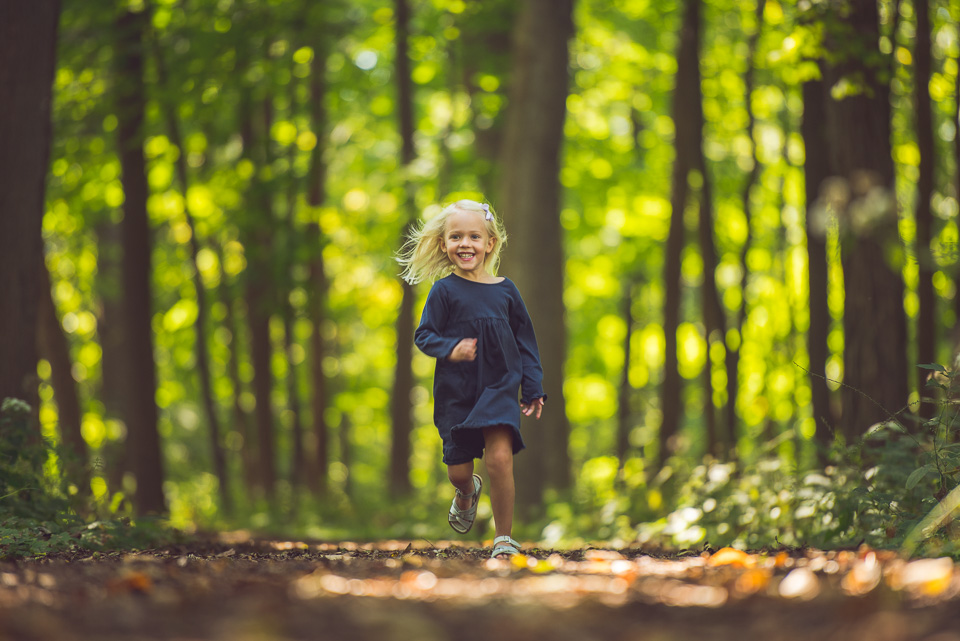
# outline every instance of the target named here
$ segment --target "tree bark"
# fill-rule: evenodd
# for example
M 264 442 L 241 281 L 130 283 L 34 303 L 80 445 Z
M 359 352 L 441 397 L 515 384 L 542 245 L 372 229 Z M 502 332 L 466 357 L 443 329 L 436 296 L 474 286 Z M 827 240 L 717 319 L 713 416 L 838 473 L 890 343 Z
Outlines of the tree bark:
M 472 169 L 483 193 L 492 194 L 499 183 L 501 167 L 499 161 L 505 130 L 505 120 L 509 109 L 501 109 L 492 116 L 484 111 L 483 104 L 484 91 L 476 81 L 482 75 L 490 75 L 499 79 L 503 86 L 508 86 L 511 75 L 510 42 L 510 25 L 516 24 L 518 13 L 524 3 L 513 0 L 468 0 L 469 9 L 463 13 L 458 25 L 462 35 L 457 42 L 459 49 L 458 61 L 461 69 L 460 77 L 463 87 L 470 99 L 472 129 L 475 140 L 473 147 L 476 159 Z
M 36 339 L 38 304 L 42 291 L 38 267 L 43 259 L 41 232 L 51 137 L 51 105 L 60 4 L 59 0 L 40 0 L 32 3 L 11 2 L 0 5 L 0 91 L 4 97 L 0 104 L 0 214 L 0 333 L 0 401 L 9 397 L 23 400 L 36 410 L 38 406 L 37 347 Z
M 541 509 L 541 500 L 546 486 L 564 490 L 570 487 L 571 479 L 568 445 L 569 428 L 563 390 L 567 338 L 563 297 L 564 277 L 563 236 L 559 218 L 561 206 L 560 159 L 568 85 L 568 40 L 573 35 L 572 0 L 528 0 L 523 6 L 514 34 L 514 63 L 501 165 L 500 212 L 511 235 L 511 248 L 504 256 L 504 264 L 513 270 L 510 275 L 521 291 L 536 329 L 544 374 L 544 387 L 549 398 L 540 424 L 530 423 L 523 436 L 530 451 L 518 466 L 518 506 L 528 511 Z
M 632 337 L 635 320 L 633 310 L 634 290 L 638 285 L 638 277 L 632 276 L 626 279 L 623 289 L 622 314 L 626 329 L 623 345 L 624 358 L 619 387 L 618 400 L 616 452 L 621 474 L 625 466 L 630 448 L 630 435 L 633 412 L 632 403 L 633 389 L 630 383 L 629 376 L 632 357 Z
M 397 344 L 393 389 L 391 396 L 391 409 L 392 433 L 389 478 L 389 490 L 392 495 L 404 495 L 410 491 L 410 440 L 412 432 L 412 421 L 410 400 L 414 381 L 412 369 L 415 289 L 401 279 L 402 299 L 396 324 Z M 398 122 L 401 141 L 401 166 L 405 169 L 409 168 L 416 156 L 414 143 L 413 88 L 410 73 L 408 46 L 408 36 L 410 12 L 407 0 L 395 0 L 396 24 L 396 37 L 395 73 L 397 85 Z M 408 178 L 404 178 L 405 200 L 403 204 L 407 220 L 404 231 L 404 237 L 416 219 L 414 192 Z
M 929 6 L 929 0 L 918 0 L 913 4 L 917 20 L 914 59 L 914 92 L 917 142 L 920 156 L 916 198 L 915 222 L 916 226 L 915 253 L 919 269 L 917 290 L 919 306 L 916 331 L 918 364 L 933 363 L 936 359 L 936 347 L 938 335 L 936 317 L 936 299 L 933 282 L 936 266 L 931 250 L 933 223 L 931 200 L 934 190 L 936 155 L 933 126 L 933 109 L 929 89 L 932 63 Z M 923 398 L 927 371 L 917 367 L 917 388 Z M 932 416 L 933 407 L 920 406 L 920 413 L 926 417 Z
M 241 436 L 241 458 L 243 483 L 248 493 L 254 492 L 258 485 L 258 475 L 254 444 L 256 439 L 249 412 L 244 408 L 241 400 L 245 387 L 240 375 L 241 345 L 240 329 L 235 308 L 243 299 L 234 291 L 240 288 L 229 281 L 228 276 L 224 272 L 219 287 L 220 301 L 225 311 L 223 322 L 223 327 L 230 338 L 228 343 L 225 347 L 228 351 L 226 365 L 226 372 L 232 387 L 231 421 L 234 432 Z M 223 254 L 217 247 L 218 263 L 223 265 Z
M 123 322 L 121 273 L 123 248 L 121 243 L 120 226 L 104 219 L 93 228 L 98 249 L 97 278 L 94 284 L 97 300 L 97 333 L 102 352 L 99 388 L 94 394 L 103 403 L 105 419 L 125 421 L 128 377 L 124 373 L 126 330 Z M 97 465 L 98 475 L 104 478 L 111 494 L 123 491 L 123 480 L 126 474 L 131 471 L 129 449 L 126 441 L 129 434 L 123 434 L 120 439 L 104 441 L 97 459 L 103 464 Z
M 681 286 L 681 256 L 686 240 L 686 229 L 684 223 L 684 211 L 687 205 L 689 172 L 695 167 L 699 156 L 702 131 L 696 125 L 700 111 L 699 35 L 700 31 L 700 0 L 685 0 L 677 57 L 677 69 L 672 111 L 675 133 L 675 156 L 671 180 L 671 219 L 666 249 L 664 273 L 665 295 L 663 326 L 665 341 L 665 360 L 661 397 L 662 421 L 660 429 L 656 470 L 661 469 L 675 449 L 675 439 L 684 417 L 682 398 L 682 383 L 679 371 L 677 333 L 680 324 Z
M 716 340 L 725 345 L 726 331 L 726 318 L 719 296 L 716 281 L 716 273 L 718 265 L 714 237 L 714 222 L 712 202 L 712 183 L 701 146 L 697 147 L 697 168 L 701 176 L 702 184 L 698 206 L 698 240 L 703 266 L 701 290 L 701 304 L 705 327 L 707 355 L 702 376 L 704 381 L 703 415 L 706 431 L 708 452 L 719 458 L 732 451 L 736 444 L 729 439 L 728 428 L 719 420 L 718 411 L 713 399 L 713 366 L 710 350 L 711 343 Z M 698 95 L 696 100 L 698 120 L 697 131 L 703 131 L 702 98 L 699 91 L 700 84 L 698 79 Z
M 843 429 L 850 440 L 859 437 L 873 424 L 886 420 L 905 406 L 908 392 L 907 341 L 901 266 L 887 257 L 902 254 L 898 233 L 898 215 L 894 193 L 894 168 L 891 153 L 889 87 L 881 78 L 882 67 L 861 52 L 875 53 L 880 34 L 876 0 L 851 0 L 842 20 L 837 16 L 826 24 L 835 31 L 827 35 L 827 42 L 837 61 L 827 69 L 827 83 L 834 87 L 842 78 L 860 86 L 856 94 L 828 100 L 827 107 L 833 167 L 845 183 L 837 204 L 841 228 L 841 255 L 845 287 L 844 326 L 845 346 L 844 350 Z M 861 53 L 856 55 L 848 54 L 852 43 Z
M 804 108 L 801 130 L 805 148 L 805 161 L 804 165 L 806 210 L 805 225 L 807 245 L 809 326 L 807 332 L 807 348 L 809 360 L 809 381 L 812 398 L 812 411 L 816 426 L 815 439 L 818 445 L 818 459 L 823 463 L 827 462 L 826 454 L 833 439 L 834 426 L 838 423 L 831 401 L 831 394 L 825 379 L 829 351 L 827 342 L 831 321 L 828 303 L 827 218 L 826 202 L 821 199 L 823 187 L 828 177 L 834 173 L 830 166 L 826 106 L 827 97 L 825 83 L 819 79 L 804 82 L 802 89 Z
M 955 135 L 952 148 L 954 161 L 954 192 L 960 195 L 960 135 Z M 960 126 L 960 71 L 955 76 L 955 106 L 952 121 Z M 960 353 L 960 323 L 956 323 L 953 339 L 954 358 Z M 955 288 L 960 290 L 960 260 L 958 260 L 954 268 L 954 279 Z M 960 319 L 960 294 L 954 294 L 954 307 L 955 317 Z M 960 70 L 960 52 L 958 53 L 956 64 Z M 958 226 L 960 226 L 960 221 L 957 221 Z
M 725 337 L 725 357 L 727 377 L 727 402 L 724 422 L 726 429 L 725 439 L 728 455 L 736 456 L 739 436 L 739 415 L 737 409 L 737 404 L 739 393 L 739 365 L 740 349 L 743 344 L 743 327 L 748 309 L 747 292 L 750 276 L 748 256 L 753 243 L 753 233 L 752 229 L 753 211 L 751 195 L 761 171 L 757 148 L 756 119 L 752 101 L 756 72 L 756 50 L 763 28 L 764 11 L 766 4 L 765 0 L 758 0 L 755 9 L 756 28 L 748 38 L 748 64 L 745 76 L 745 107 L 748 118 L 748 132 L 751 142 L 752 166 L 745 179 L 741 194 L 741 200 L 747 232 L 740 254 L 741 275 L 739 284 L 741 296 L 740 304 L 732 321 L 734 333 L 733 341 Z
M 327 490 L 329 471 L 329 431 L 326 420 L 328 387 L 323 365 L 326 349 L 323 333 L 323 325 L 327 318 L 328 281 L 326 275 L 323 252 L 326 242 L 318 219 L 312 219 L 307 228 L 309 298 L 308 311 L 311 324 L 310 349 L 310 368 L 313 392 L 310 399 L 314 447 L 313 464 L 308 466 L 310 478 L 309 483 L 315 493 L 322 494 Z M 310 110 L 311 126 L 317 138 L 317 144 L 311 152 L 310 168 L 307 180 L 307 203 L 315 211 L 319 211 L 326 201 L 326 187 L 327 167 L 324 158 L 327 125 L 325 68 L 327 59 L 325 46 L 321 43 L 315 47 L 311 70 L 310 94 L 311 106 Z
M 269 193 L 259 177 L 255 177 L 251 189 L 251 205 L 257 211 L 248 223 L 245 246 L 248 264 L 245 274 L 245 295 L 250 336 L 250 351 L 253 368 L 253 393 L 256 401 L 254 413 L 257 441 L 258 479 L 261 487 L 271 502 L 275 495 L 277 477 L 272 393 L 274 381 L 272 367 L 272 347 L 270 333 L 270 320 L 275 302 L 271 294 L 273 284 L 269 281 L 272 273 L 270 260 L 272 241 L 270 229 L 273 217 Z M 245 144 L 258 143 L 265 147 L 269 144 L 266 133 L 269 129 L 269 97 L 264 102 L 264 124 L 262 135 L 245 139 Z M 266 151 L 264 160 L 256 164 L 260 166 L 266 164 Z
M 145 12 L 124 11 L 117 20 L 116 27 L 118 37 L 116 58 L 117 88 L 118 144 L 124 193 L 123 219 L 120 225 L 123 251 L 122 264 L 122 311 L 126 337 L 124 367 L 129 397 L 125 405 L 131 465 L 136 478 L 135 509 L 139 515 L 164 513 L 166 509 L 162 486 L 163 472 L 158 429 L 158 412 L 155 400 L 156 378 L 152 331 L 151 242 L 147 208 L 148 189 L 143 151 L 143 128 L 146 100 L 143 78 L 144 64 L 143 37 L 149 18 Z

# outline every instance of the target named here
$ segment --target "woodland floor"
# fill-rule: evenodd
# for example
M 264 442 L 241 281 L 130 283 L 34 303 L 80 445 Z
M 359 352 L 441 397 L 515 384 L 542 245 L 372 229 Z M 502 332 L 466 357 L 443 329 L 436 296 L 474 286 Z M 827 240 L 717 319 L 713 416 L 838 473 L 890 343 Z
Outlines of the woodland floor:
M 487 550 L 462 543 L 428 541 L 324 544 L 241 539 L 237 536 L 131 553 L 87 553 L 0 563 L 0 641 L 144 640 L 153 639 L 247 641 L 273 640 L 486 641 L 677 640 L 960 641 L 960 568 L 948 559 L 904 561 L 892 553 L 863 549 L 854 551 L 786 550 L 749 554 L 729 549 L 668 555 L 640 549 L 543 550 L 525 543 L 525 554 L 510 561 L 489 561 Z

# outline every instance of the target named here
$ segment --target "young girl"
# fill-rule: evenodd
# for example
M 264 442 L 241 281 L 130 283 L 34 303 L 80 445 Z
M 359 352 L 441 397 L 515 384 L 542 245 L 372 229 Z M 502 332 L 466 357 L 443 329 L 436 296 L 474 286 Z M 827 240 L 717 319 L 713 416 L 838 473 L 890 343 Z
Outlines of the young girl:
M 404 266 L 402 277 L 412 285 L 423 280 L 436 280 L 429 294 L 414 341 L 424 353 L 437 359 L 434 384 L 434 420 L 443 442 L 443 461 L 448 467 L 448 476 L 456 491 L 448 516 L 449 525 L 458 533 L 466 533 L 473 527 L 483 481 L 474 471 L 474 459 L 484 457 L 491 487 L 490 494 L 495 526 L 493 558 L 518 554 L 519 544 L 511 538 L 515 493 L 512 457 L 524 447 L 520 432 L 520 415 L 540 417 L 546 397 L 542 388 L 542 369 L 532 323 L 516 286 L 508 279 L 496 276 L 500 252 L 506 241 L 505 231 L 488 205 L 464 199 L 445 207 L 440 213 L 413 231 L 398 260 Z

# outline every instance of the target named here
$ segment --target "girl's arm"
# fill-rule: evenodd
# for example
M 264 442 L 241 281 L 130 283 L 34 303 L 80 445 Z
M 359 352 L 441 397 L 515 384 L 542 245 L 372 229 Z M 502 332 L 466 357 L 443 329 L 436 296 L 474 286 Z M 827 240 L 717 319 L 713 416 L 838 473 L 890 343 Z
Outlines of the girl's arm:
M 448 315 L 446 298 L 436 283 L 428 295 L 419 326 L 415 332 L 415 343 L 419 349 L 427 355 L 439 359 L 450 357 L 461 341 L 461 338 L 451 338 L 443 336 L 443 331 L 446 327 Z
M 511 325 L 521 358 L 522 366 L 521 395 L 521 406 L 528 417 L 536 409 L 538 419 L 544 403 L 547 397 L 543 390 L 542 382 L 543 376 L 538 347 L 532 321 L 518 292 L 511 313 Z

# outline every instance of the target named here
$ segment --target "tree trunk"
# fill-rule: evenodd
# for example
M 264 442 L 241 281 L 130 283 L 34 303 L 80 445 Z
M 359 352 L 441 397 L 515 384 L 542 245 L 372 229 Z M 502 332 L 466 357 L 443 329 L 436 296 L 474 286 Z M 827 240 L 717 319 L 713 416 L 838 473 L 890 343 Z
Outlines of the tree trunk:
M 144 63 L 143 34 L 149 23 L 149 14 L 124 11 L 116 22 L 117 36 L 118 145 L 124 193 L 123 219 L 120 225 L 123 251 L 122 266 L 122 311 L 126 337 L 124 371 L 127 382 L 126 418 L 131 465 L 136 479 L 135 508 L 138 514 L 163 514 L 166 510 L 163 489 L 163 470 L 158 429 L 158 412 L 155 400 L 156 376 L 153 348 L 151 302 L 151 242 L 147 208 L 148 189 L 143 151 L 143 125 L 146 101 L 143 79 Z
M 954 173 L 954 189 L 956 194 L 960 195 L 960 135 L 955 135 L 953 143 Z M 960 123 L 960 52 L 955 60 L 959 72 L 955 76 L 955 95 L 953 119 L 953 123 Z M 956 322 L 954 333 L 954 358 L 960 353 L 960 322 Z M 954 282 L 956 290 L 960 290 L 960 260 L 958 260 L 954 268 Z M 960 293 L 954 293 L 954 306 L 955 318 L 960 319 Z M 960 227 L 960 221 L 956 222 Z
M 391 396 L 391 410 L 392 434 L 389 479 L 389 490 L 392 495 L 404 495 L 410 491 L 410 440 L 412 432 L 412 421 L 410 400 L 414 381 L 412 367 L 415 289 L 407 283 L 401 280 L 402 295 L 401 304 L 396 324 L 397 344 L 393 390 Z M 407 0 L 395 0 L 396 22 L 396 44 L 395 65 L 399 126 L 401 141 L 401 166 L 405 169 L 409 168 L 416 156 L 414 144 L 413 88 L 410 73 L 408 47 L 408 36 L 410 13 Z M 404 230 L 404 237 L 416 219 L 416 207 L 413 188 L 408 179 L 404 177 L 406 198 L 403 205 L 407 215 L 407 223 Z
M 328 387 L 323 367 L 326 349 L 323 333 L 323 325 L 327 317 L 328 283 L 325 270 L 323 251 L 326 243 L 318 219 L 311 219 L 306 231 L 309 260 L 308 267 L 308 312 L 311 324 L 310 349 L 310 370 L 312 378 L 312 393 L 310 398 L 314 447 L 313 465 L 308 466 L 310 477 L 309 484 L 315 493 L 322 494 L 327 490 L 329 467 L 329 431 L 326 421 Z M 307 203 L 315 211 L 319 211 L 326 201 L 326 184 L 327 168 L 323 155 L 326 146 L 327 114 L 325 106 L 326 90 L 325 68 L 327 59 L 325 48 L 322 43 L 315 47 L 311 70 L 310 94 L 311 98 L 311 126 L 317 137 L 317 144 L 311 152 L 310 168 L 307 179 Z
M 756 50 L 764 25 L 763 19 L 766 0 L 757 0 L 755 15 L 756 25 L 748 40 L 748 64 L 745 76 L 745 88 L 744 99 L 748 120 L 748 133 L 751 142 L 752 166 L 745 179 L 741 194 L 741 200 L 747 232 L 740 254 L 741 275 L 739 284 L 741 297 L 740 304 L 733 320 L 734 339 L 725 339 L 725 356 L 727 379 L 727 402 L 725 416 L 727 454 L 736 457 L 739 434 L 739 414 L 737 410 L 737 404 L 739 393 L 739 365 L 740 349 L 743 344 L 743 327 L 748 311 L 747 292 L 750 276 L 748 256 L 753 243 L 752 221 L 753 217 L 751 195 L 761 171 L 756 142 L 757 138 L 756 121 L 752 100 L 756 73 Z
M 455 43 L 459 49 L 457 57 L 461 71 L 460 76 L 463 88 L 469 97 L 471 123 L 475 141 L 472 145 L 476 160 L 471 169 L 483 193 L 492 194 L 499 183 L 501 167 L 498 160 L 501 156 L 505 125 L 505 117 L 510 109 L 501 109 L 492 115 L 484 111 L 483 98 L 485 92 L 477 83 L 477 78 L 483 75 L 494 76 L 506 87 L 511 76 L 512 62 L 510 56 L 510 26 L 516 23 L 519 10 L 523 3 L 512 0 L 469 0 L 469 9 L 463 13 L 457 25 L 462 35 Z
M 272 218 L 269 196 L 265 187 L 258 178 L 254 178 L 251 204 L 257 211 L 250 222 L 245 245 L 248 263 L 245 273 L 245 295 L 250 336 L 250 351 L 253 368 L 253 392 L 255 399 L 254 419 L 256 424 L 259 484 L 271 502 L 275 495 L 277 476 L 275 456 L 274 420 L 272 402 L 273 380 L 270 322 L 274 299 L 271 295 L 273 285 L 270 281 L 272 270 L 270 266 L 271 244 L 271 234 L 268 227 Z M 260 144 L 268 145 L 265 133 Z M 269 127 L 265 127 L 264 132 L 269 131 Z
M 807 246 L 809 325 L 807 333 L 807 347 L 809 362 L 809 381 L 812 398 L 812 411 L 816 426 L 815 439 L 818 445 L 818 459 L 825 464 L 828 449 L 833 440 L 834 426 L 838 423 L 831 402 L 831 395 L 825 379 L 829 351 L 827 342 L 831 321 L 828 303 L 827 212 L 822 190 L 826 179 L 835 172 L 830 166 L 826 113 L 826 86 L 822 80 L 812 80 L 804 83 L 802 90 L 804 106 L 801 128 L 805 149 L 804 169 L 806 210 L 805 223 Z
M 841 256 L 845 283 L 843 429 L 850 440 L 860 436 L 873 424 L 884 421 L 905 406 L 908 392 L 907 343 L 901 266 L 887 258 L 902 253 L 898 233 L 898 218 L 894 189 L 894 168 L 891 155 L 889 88 L 880 78 L 881 69 L 860 53 L 854 57 L 842 53 L 850 50 L 852 39 L 862 51 L 876 51 L 879 38 L 879 20 L 875 0 L 852 0 L 842 21 L 844 33 L 827 35 L 827 43 L 837 56 L 836 62 L 827 70 L 827 82 L 831 87 L 844 77 L 856 85 L 866 84 L 854 95 L 828 100 L 827 107 L 833 166 L 846 185 L 837 206 L 841 225 Z M 837 15 L 828 25 L 841 23 Z
M 503 260 L 514 271 L 509 274 L 521 291 L 536 329 L 544 374 L 544 388 L 549 397 L 541 424 L 530 422 L 523 436 L 530 451 L 518 466 L 518 505 L 527 511 L 542 509 L 542 497 L 546 486 L 566 490 L 571 484 L 568 445 L 569 428 L 563 390 L 567 338 L 563 298 L 564 278 L 563 235 L 560 223 L 561 191 L 559 180 L 560 157 L 568 86 L 568 40 L 573 35 L 572 0 L 529 0 L 524 5 L 514 33 L 514 68 L 509 97 L 506 131 L 502 152 L 502 180 L 499 208 L 511 237 L 511 247 Z
M 244 392 L 244 382 L 240 377 L 241 341 L 235 308 L 241 300 L 239 295 L 234 294 L 234 290 L 239 289 L 228 280 L 228 276 L 224 272 L 219 288 L 221 302 L 225 311 L 223 322 L 223 326 L 230 338 L 229 344 L 225 346 L 228 351 L 226 363 L 226 372 L 233 390 L 231 416 L 232 431 L 240 436 L 242 473 L 243 482 L 248 494 L 254 493 L 258 485 L 258 474 L 254 443 L 256 439 L 249 412 L 245 409 L 241 400 Z M 224 263 L 222 253 L 217 249 L 219 265 Z
M 917 19 L 914 59 L 914 79 L 916 126 L 917 141 L 920 155 L 915 218 L 916 226 L 915 253 L 919 268 L 917 291 L 919 306 L 916 331 L 917 341 L 917 363 L 922 364 L 933 363 L 936 359 L 937 328 L 936 317 L 936 299 L 933 282 L 936 267 L 931 250 L 931 241 L 933 234 L 933 217 L 931 209 L 931 199 L 933 195 L 936 154 L 932 119 L 933 113 L 929 87 L 931 72 L 931 38 L 928 0 L 918 0 L 913 4 Z M 917 367 L 917 388 L 923 398 L 927 371 Z M 924 417 L 931 417 L 934 408 L 921 406 L 920 411 Z
M 697 164 L 702 131 L 696 124 L 701 120 L 699 57 L 700 0 L 686 0 L 677 56 L 676 85 L 673 98 L 672 115 L 674 121 L 676 154 L 671 179 L 671 219 L 666 249 L 664 273 L 665 295 L 663 326 L 665 341 L 665 359 L 661 398 L 662 419 L 656 469 L 661 469 L 675 449 L 675 439 L 684 417 L 682 398 L 682 382 L 679 372 L 677 334 L 680 322 L 681 287 L 681 258 L 685 240 L 684 211 L 687 205 L 689 172 Z
M 6 398 L 18 398 L 28 403 L 36 412 L 39 403 L 37 369 L 37 324 L 38 302 L 42 292 L 38 267 L 43 261 L 41 232 L 51 137 L 51 99 L 56 53 L 56 42 L 60 3 L 56 0 L 39 0 L 32 3 L 9 2 L 0 4 L 0 91 L 4 97 L 0 102 L 0 214 L 0 334 L 0 402 Z
M 52 294 L 49 273 L 43 259 L 39 265 L 40 278 L 39 295 L 39 307 L 37 325 L 39 355 L 49 362 L 51 370 L 51 383 L 57 408 L 58 426 L 62 445 L 66 453 L 63 464 L 63 468 L 67 479 L 76 485 L 81 495 L 89 495 L 90 491 L 88 464 L 88 448 L 81 431 L 81 409 L 76 384 L 72 375 L 72 362 L 69 351 L 69 344 L 61 326 Z
M 718 410 L 713 401 L 713 363 L 710 354 L 712 341 L 718 341 L 725 345 L 726 329 L 726 318 L 718 293 L 716 281 L 716 274 L 718 263 L 713 235 L 714 229 L 712 202 L 712 185 L 701 146 L 698 146 L 697 166 L 703 182 L 698 205 L 699 218 L 698 227 L 698 239 L 703 265 L 703 280 L 701 286 L 701 304 L 705 327 L 707 354 L 703 374 L 703 411 L 707 440 L 707 451 L 719 459 L 732 450 L 736 444 L 728 439 L 729 431 L 718 419 Z M 702 110 L 698 109 L 699 121 L 698 132 L 703 130 Z M 702 106 L 702 96 L 698 96 L 697 105 Z
M 633 389 L 630 383 L 629 376 L 632 357 L 632 337 L 635 320 L 633 312 L 634 290 L 638 285 L 639 279 L 635 276 L 627 277 L 623 289 L 622 314 L 626 329 L 623 346 L 624 357 L 620 380 L 618 400 L 616 452 L 621 474 L 625 466 L 630 448 L 630 433 L 632 426 L 633 411 L 632 404 Z
M 129 396 L 125 389 L 129 382 L 124 373 L 126 337 L 121 304 L 122 296 L 122 246 L 119 226 L 109 221 L 101 221 L 94 230 L 98 250 L 97 263 L 97 278 L 94 284 L 97 300 L 97 333 L 102 352 L 100 387 L 94 395 L 103 403 L 105 419 L 124 421 L 126 414 L 125 404 Z M 103 441 L 98 458 L 103 464 L 97 466 L 99 475 L 106 481 L 110 494 L 123 491 L 123 480 L 126 474 L 131 471 L 129 453 L 126 441 L 127 434 L 120 439 Z

